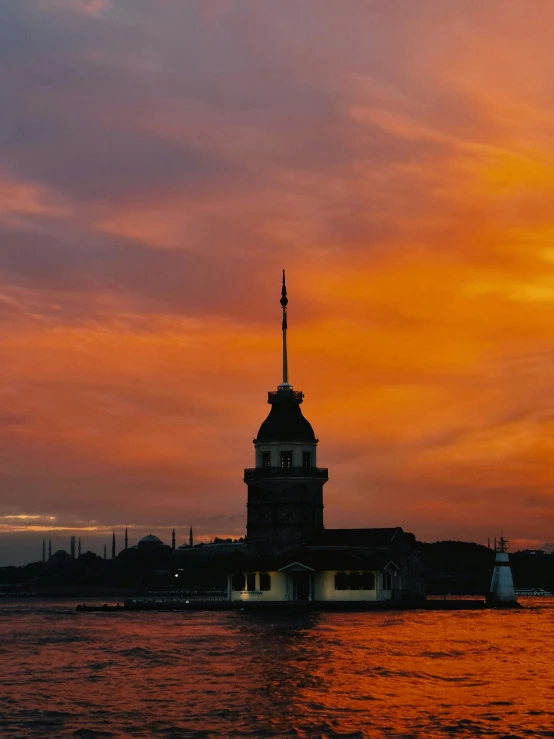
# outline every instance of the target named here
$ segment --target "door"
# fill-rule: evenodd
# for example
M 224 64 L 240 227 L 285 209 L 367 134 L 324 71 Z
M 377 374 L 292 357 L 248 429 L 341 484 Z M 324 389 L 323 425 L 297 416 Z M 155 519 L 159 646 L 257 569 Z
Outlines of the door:
M 292 573 L 293 581 L 293 600 L 303 600 L 307 601 L 311 599 L 310 574 L 309 572 L 296 572 Z

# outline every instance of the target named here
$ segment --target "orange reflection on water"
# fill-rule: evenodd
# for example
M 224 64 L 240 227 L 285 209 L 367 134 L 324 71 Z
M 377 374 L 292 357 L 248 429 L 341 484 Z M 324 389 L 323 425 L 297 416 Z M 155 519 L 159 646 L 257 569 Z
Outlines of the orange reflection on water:
M 230 612 L 75 614 L 69 604 L 3 604 L 0 608 L 0 650 L 3 662 L 0 697 L 0 732 L 11 737 L 56 736 L 62 738 L 108 732 L 110 736 L 257 737 L 339 737 L 505 737 L 552 736 L 554 713 L 551 703 L 554 686 L 553 644 L 554 600 L 542 600 L 534 606 L 517 612 L 294 613 L 254 614 Z

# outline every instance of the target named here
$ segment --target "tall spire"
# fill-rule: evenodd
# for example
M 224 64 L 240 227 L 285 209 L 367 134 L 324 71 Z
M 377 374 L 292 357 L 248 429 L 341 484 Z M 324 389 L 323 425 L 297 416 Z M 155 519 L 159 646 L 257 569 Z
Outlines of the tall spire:
M 112 534 L 112 549 L 111 556 L 112 560 L 114 560 L 116 556 L 116 540 L 115 531 L 113 531 Z
M 192 547 L 193 547 L 193 529 L 191 525 L 189 535 L 189 546 Z
M 125 542 L 124 547 L 126 551 L 128 548 L 128 528 L 126 525 L 125 532 Z
M 173 527 L 172 534 L 172 550 L 175 551 L 176 545 L 176 537 L 175 530 Z
M 287 343 L 287 308 L 288 302 L 285 278 L 285 271 L 283 268 L 282 279 L 282 286 L 280 303 L 282 307 L 282 331 L 283 339 L 282 337 L 283 349 L 283 378 L 282 382 L 279 386 L 279 388 L 286 389 L 292 388 L 288 381 L 288 366 Z

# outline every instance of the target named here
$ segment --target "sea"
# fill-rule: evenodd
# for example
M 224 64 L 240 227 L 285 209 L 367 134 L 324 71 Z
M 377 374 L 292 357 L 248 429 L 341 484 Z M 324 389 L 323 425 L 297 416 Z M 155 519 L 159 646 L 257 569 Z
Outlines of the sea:
M 237 737 L 268 738 L 395 737 L 402 738 L 474 737 L 499 738 L 554 737 L 554 598 L 520 599 L 525 607 L 516 611 L 300 612 L 296 613 L 208 612 L 146 612 L 76 613 L 74 601 L 5 600 L 0 603 L 0 737 L 100 738 L 153 737 L 208 739 Z

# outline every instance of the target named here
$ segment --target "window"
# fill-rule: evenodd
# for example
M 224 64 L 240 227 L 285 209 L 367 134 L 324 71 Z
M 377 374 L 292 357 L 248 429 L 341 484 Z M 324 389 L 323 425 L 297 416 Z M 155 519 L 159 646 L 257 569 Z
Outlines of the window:
M 245 588 L 245 575 L 242 573 L 237 573 L 232 575 L 232 591 L 243 591 Z
M 262 467 L 265 468 L 270 468 L 271 464 L 271 453 L 269 452 L 262 452 Z
M 303 452 L 302 456 L 303 458 L 303 468 L 307 468 L 311 467 L 311 453 L 309 452 Z
M 282 452 L 281 453 L 281 468 L 292 468 L 292 451 L 284 451 Z
M 251 591 L 255 591 L 256 589 L 256 574 L 254 573 L 247 573 L 247 577 L 246 578 L 247 582 L 246 586 L 246 590 Z
M 373 572 L 352 572 L 348 573 L 344 572 L 338 572 L 335 576 L 335 590 L 375 590 L 375 578 Z
M 363 572 L 361 575 L 361 582 L 360 589 L 365 590 L 375 590 L 375 577 L 373 572 Z
M 259 586 L 260 591 L 271 591 L 271 577 L 269 573 L 260 573 L 259 577 L 260 579 L 260 588 Z
M 385 590 L 391 590 L 392 588 L 392 577 L 389 571 L 383 571 L 383 582 L 382 589 Z

